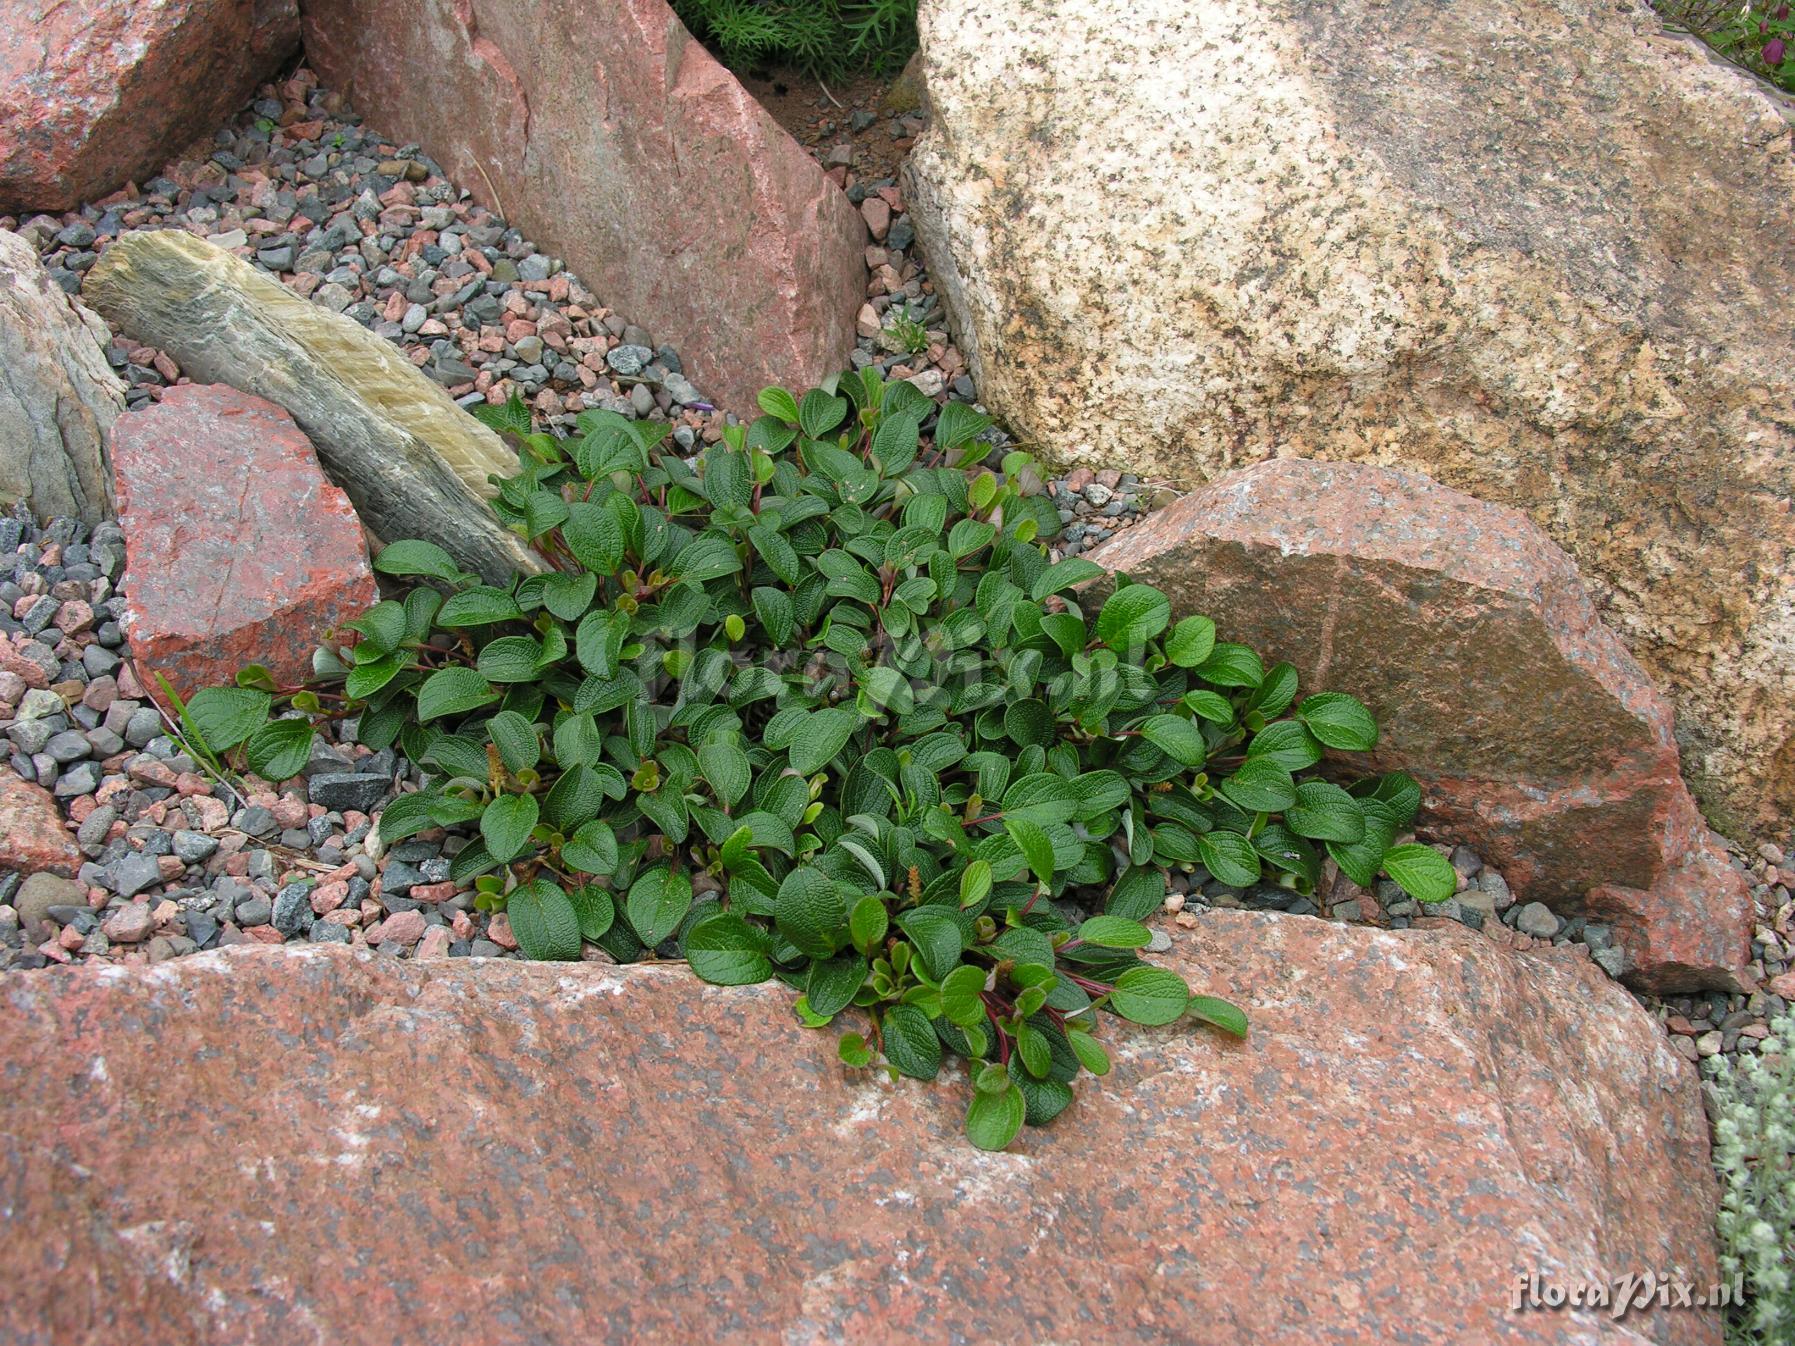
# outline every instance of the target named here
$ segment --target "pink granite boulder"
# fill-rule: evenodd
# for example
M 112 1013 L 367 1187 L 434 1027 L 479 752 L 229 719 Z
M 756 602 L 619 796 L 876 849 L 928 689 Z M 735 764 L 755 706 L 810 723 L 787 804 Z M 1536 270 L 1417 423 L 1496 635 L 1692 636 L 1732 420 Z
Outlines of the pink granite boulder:
M 310 675 L 312 654 L 328 629 L 357 616 L 378 599 L 360 524 L 345 494 L 322 476 L 309 441 L 284 410 L 258 397 L 222 385 L 169 388 L 160 403 L 122 416 L 114 429 L 113 460 L 127 550 L 125 631 L 146 686 L 161 672 L 184 695 L 204 686 L 228 683 L 245 663 L 264 663 L 284 683 Z
M 0 1339 L 65 1346 L 283 1346 L 291 1342 L 523 1346 L 527 1343 L 1077 1343 L 1081 1346 L 1299 1346 L 1400 1341 L 1416 1346 L 1719 1346 L 1718 1314 L 1693 1308 L 1532 1309 L 1523 1294 L 1536 1272 L 1563 1289 L 1649 1272 L 1713 1284 L 1716 1194 L 1696 1073 L 1628 994 L 1572 949 L 1517 953 L 1463 928 L 1390 932 L 1281 915 L 1209 912 L 1164 957 L 1198 989 L 1232 997 L 1253 1016 L 1245 1042 L 1187 1025 L 1147 1031 L 1104 1025 L 1115 1069 L 1005 1154 L 976 1151 L 961 1132 L 970 1084 L 957 1067 L 931 1086 L 843 1069 L 831 1034 L 801 1028 L 785 987 L 706 987 L 684 967 L 393 959 L 350 948 L 230 949 L 143 968 L 80 968 L 0 976 L 0 1165 L 8 1176 Z
M 299 32 L 296 0 L 13 0 L 0 33 L 0 210 L 66 210 L 156 172 L 197 137 L 213 132 L 297 48 Z
M 865 284 L 865 225 L 846 197 L 746 89 L 687 32 L 663 0 L 572 0 L 555 4 L 489 0 L 303 0 L 304 41 L 312 66 L 384 135 L 418 143 L 458 182 L 558 256 L 613 308 L 677 347 L 697 388 L 734 412 L 751 412 L 758 389 L 774 382 L 802 389 L 845 367 Z
M 1615 922 L 1635 983 L 1658 990 L 1734 987 L 1749 958 L 1750 898 L 1744 881 L 1727 864 L 1682 780 L 1670 707 L 1617 638 L 1602 624 L 1570 558 L 1520 513 L 1441 487 L 1421 475 L 1371 466 L 1282 458 L 1222 476 L 1093 551 L 1093 561 L 1165 590 L 1179 613 L 1202 612 L 1215 619 L 1222 636 L 1296 665 L 1305 691 L 1339 690 L 1364 699 L 1382 726 L 1375 763 L 1412 772 L 1423 785 L 1427 812 L 1444 836 L 1464 841 L 1499 868 L 1516 892 L 1568 912 L 1588 911 Z

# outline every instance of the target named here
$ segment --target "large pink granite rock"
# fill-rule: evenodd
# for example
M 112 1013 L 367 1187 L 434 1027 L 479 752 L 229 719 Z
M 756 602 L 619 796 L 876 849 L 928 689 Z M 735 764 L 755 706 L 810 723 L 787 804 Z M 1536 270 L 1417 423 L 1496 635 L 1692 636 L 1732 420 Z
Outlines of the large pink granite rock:
M 1636 982 L 1657 990 L 1732 987 L 1749 958 L 1751 902 L 1744 880 L 1729 867 L 1683 783 L 1670 708 L 1616 637 L 1602 625 L 1569 557 L 1516 510 L 1482 503 L 1411 472 L 1282 458 L 1220 477 L 1095 550 L 1092 560 L 1167 591 L 1177 612 L 1211 615 L 1223 636 L 1295 664 L 1307 691 L 1340 690 L 1364 699 L 1383 730 L 1374 761 L 1414 773 L 1424 787 L 1428 812 L 1445 834 L 1466 842 L 1499 867 L 1515 891 L 1567 911 L 1583 910 L 1589 890 L 1601 888 L 1600 913 L 1618 923 Z
M 689 35 L 663 0 L 303 0 L 306 52 L 316 71 L 383 134 L 418 143 L 458 181 L 571 266 L 610 306 L 677 347 L 696 386 L 733 411 L 752 411 L 758 389 L 773 382 L 803 388 L 845 367 L 864 286 L 865 226 L 845 196 L 746 90 Z
M 1695 1072 L 1631 998 L 1570 950 L 1516 954 L 1464 929 L 1388 932 L 1287 916 L 1217 911 L 1177 936 L 1169 961 L 1200 988 L 1235 997 L 1254 1017 L 1244 1043 L 1193 1027 L 1113 1033 L 1116 1067 L 1057 1120 L 1001 1155 L 975 1151 L 959 1132 L 969 1085 L 957 1070 L 932 1086 L 846 1073 L 830 1035 L 801 1029 L 783 988 L 708 988 L 682 967 L 389 959 L 347 949 L 229 950 L 142 968 L 86 968 L 0 977 L 0 1158 L 7 1176 L 0 1337 L 17 1343 L 272 1346 L 304 1342 L 514 1346 L 542 1342 L 914 1343 L 1055 1341 L 1091 1346 L 1537 1343 L 1714 1346 L 1721 1338 L 1712 1312 L 1516 1309 L 1523 1276 L 1539 1271 L 1565 1287 L 1648 1271 L 1714 1281 L 1714 1186 Z
M 299 45 L 297 0 L 12 0 L 0 32 L 0 210 L 66 210 L 159 170 L 197 136 L 208 134 L 241 106 Z
M 343 492 L 324 478 L 308 440 L 285 411 L 264 399 L 220 385 L 186 385 L 167 389 L 160 403 L 121 416 L 114 429 L 113 460 L 127 551 L 125 631 L 145 681 L 162 672 L 183 696 L 207 685 L 228 684 L 246 663 L 264 664 L 286 684 L 310 677 L 313 655 L 327 629 L 358 616 L 378 599 L 358 517 Z

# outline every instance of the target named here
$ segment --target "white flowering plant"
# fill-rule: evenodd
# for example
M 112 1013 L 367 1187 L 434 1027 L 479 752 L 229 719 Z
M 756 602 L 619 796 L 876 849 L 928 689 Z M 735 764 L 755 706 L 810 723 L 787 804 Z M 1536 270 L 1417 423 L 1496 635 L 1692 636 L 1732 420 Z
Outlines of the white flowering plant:
M 1723 1187 L 1718 1221 L 1723 1282 L 1743 1278 L 1747 1301 L 1736 1309 L 1728 1327 L 1728 1341 L 1736 1346 L 1782 1346 L 1795 1341 L 1795 1010 L 1774 1021 L 1757 1054 L 1732 1063 L 1721 1057 L 1712 1058 L 1709 1068 L 1717 1096 L 1714 1159 Z

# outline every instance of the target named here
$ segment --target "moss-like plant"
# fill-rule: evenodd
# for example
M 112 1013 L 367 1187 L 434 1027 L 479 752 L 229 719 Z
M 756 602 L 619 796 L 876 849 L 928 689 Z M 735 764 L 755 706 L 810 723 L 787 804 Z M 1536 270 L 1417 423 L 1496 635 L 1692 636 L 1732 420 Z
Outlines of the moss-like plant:
M 808 1024 L 863 1010 L 870 1030 L 841 1039 L 843 1061 L 933 1079 L 948 1054 L 966 1058 L 975 1084 L 966 1124 L 975 1144 L 995 1148 L 1067 1106 L 1076 1074 L 1107 1071 L 1095 1010 L 1158 1026 L 1189 1015 L 1244 1034 L 1242 1013 L 1140 958 L 1171 867 L 1202 868 L 1224 883 L 1313 890 L 1325 853 L 1362 886 L 1382 871 L 1426 901 L 1451 895 L 1453 871 L 1431 847 L 1393 844 L 1420 802 L 1414 781 L 1395 773 L 1346 787 L 1315 775 L 1326 752 L 1371 749 L 1378 729 L 1362 703 L 1336 692 L 1300 696 L 1295 669 L 1223 640 L 1202 615 L 1175 621 L 1166 595 L 1077 558 L 1052 562 L 1042 542 L 1060 523 L 1025 455 L 985 465 L 987 417 L 865 370 L 802 396 L 766 389 L 760 418 L 688 462 L 663 442 L 668 427 L 590 411 L 576 440 L 531 433 L 521 405 L 493 411 L 527 465 L 502 485 L 494 508 L 554 566 L 503 588 L 485 585 L 428 542 L 395 542 L 375 562 L 384 573 L 424 581 L 402 600 L 381 601 L 318 659 L 323 688 L 276 690 L 259 670 L 187 703 L 188 726 L 214 751 L 273 781 L 301 771 L 320 717 L 354 715 L 362 743 L 398 746 L 428 774 L 425 789 L 395 798 L 378 821 L 386 843 L 434 827 L 477 823 L 480 837 L 454 857 L 452 874 L 508 919 L 532 958 L 575 959 L 589 940 L 625 963 L 657 951 L 718 984 L 787 981 Z
M 672 0 L 675 13 L 695 36 L 713 48 L 724 63 L 744 74 L 772 67 L 827 79 L 847 77 L 865 70 L 882 75 L 896 71 L 916 46 L 916 0 Z
M 1755 1053 L 1734 1063 L 1717 1056 L 1707 1064 L 1716 1092 L 1714 1161 L 1723 1185 L 1717 1221 L 1723 1281 L 1742 1284 L 1746 1302 L 1731 1306 L 1726 1339 L 1735 1346 L 1758 1346 L 1795 1340 L 1795 1010 L 1778 1017 Z

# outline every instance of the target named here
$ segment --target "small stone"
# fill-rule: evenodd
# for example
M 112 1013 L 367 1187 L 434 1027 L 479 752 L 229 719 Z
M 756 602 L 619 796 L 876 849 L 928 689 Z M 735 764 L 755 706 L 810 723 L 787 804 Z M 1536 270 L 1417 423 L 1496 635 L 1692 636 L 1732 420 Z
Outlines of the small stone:
M 150 888 L 159 885 L 164 881 L 156 855 L 135 851 L 113 865 L 107 877 L 107 886 L 125 898 L 130 899 Z
M 1531 936 L 1548 939 L 1555 935 L 1560 927 L 1559 917 L 1541 903 L 1531 901 L 1522 908 L 1515 921 L 1516 928 Z
M 391 779 L 382 776 L 332 772 L 314 775 L 307 784 L 309 801 L 332 811 L 345 812 L 353 810 L 364 813 L 372 813 L 393 789 Z
M 271 918 L 274 929 L 291 938 L 313 927 L 314 917 L 310 902 L 311 884 L 299 882 L 286 885 L 279 890 L 274 901 Z
M 110 941 L 117 943 L 137 943 L 147 937 L 155 924 L 154 913 L 147 902 L 132 902 L 112 913 L 102 925 L 102 931 Z
M 82 886 L 70 880 L 46 873 L 40 872 L 27 875 L 11 902 L 18 914 L 20 927 L 28 938 L 36 938 L 52 907 L 86 907 L 86 892 Z
M 219 843 L 215 838 L 190 830 L 176 831 L 173 837 L 173 853 L 188 865 L 203 863 L 217 851 Z

